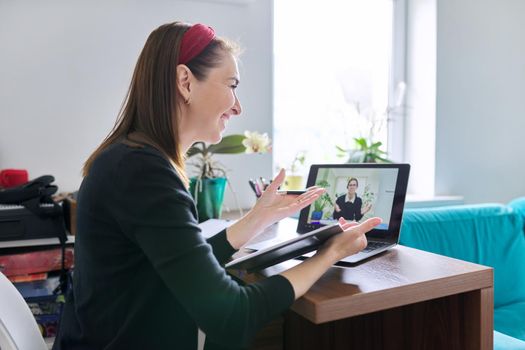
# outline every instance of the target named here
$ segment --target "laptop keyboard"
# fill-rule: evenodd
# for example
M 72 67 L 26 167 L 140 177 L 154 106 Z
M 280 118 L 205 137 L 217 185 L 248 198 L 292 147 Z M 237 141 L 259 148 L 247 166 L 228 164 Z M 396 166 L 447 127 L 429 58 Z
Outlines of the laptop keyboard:
M 369 252 L 374 250 L 379 249 L 383 247 L 391 245 L 391 243 L 384 242 L 370 241 L 369 241 L 366 248 L 361 252 Z

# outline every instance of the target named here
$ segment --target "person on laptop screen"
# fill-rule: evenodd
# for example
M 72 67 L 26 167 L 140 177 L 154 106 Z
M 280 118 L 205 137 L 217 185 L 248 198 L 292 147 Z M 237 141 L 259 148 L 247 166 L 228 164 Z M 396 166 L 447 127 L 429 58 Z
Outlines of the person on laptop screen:
M 334 207 L 333 218 L 337 220 L 342 217 L 347 220 L 354 221 L 358 222 L 366 213 L 370 211 L 372 205 L 368 204 L 363 206 L 363 203 L 361 198 L 357 196 L 356 190 L 357 190 L 359 184 L 357 178 L 353 177 L 348 180 L 347 186 L 347 193 L 337 198 Z

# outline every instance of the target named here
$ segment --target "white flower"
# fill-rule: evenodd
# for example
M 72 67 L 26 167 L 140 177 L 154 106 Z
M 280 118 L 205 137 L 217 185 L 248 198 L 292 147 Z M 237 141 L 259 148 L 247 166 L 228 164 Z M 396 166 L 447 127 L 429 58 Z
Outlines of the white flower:
M 267 133 L 262 134 L 255 132 L 245 131 L 244 134 L 246 138 L 241 142 L 246 148 L 245 153 L 265 153 L 270 151 L 271 147 L 270 143 L 271 141 Z

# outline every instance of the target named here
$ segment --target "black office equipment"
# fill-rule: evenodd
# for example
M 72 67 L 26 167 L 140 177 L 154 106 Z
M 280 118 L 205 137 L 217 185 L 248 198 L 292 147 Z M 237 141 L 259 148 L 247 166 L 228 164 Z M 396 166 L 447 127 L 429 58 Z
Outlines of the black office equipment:
M 41 238 L 57 237 L 60 243 L 62 255 L 61 263 L 60 282 L 59 287 L 57 287 L 56 293 L 65 293 L 70 283 L 70 279 L 66 271 L 65 262 L 66 243 L 67 239 L 62 208 L 59 204 L 53 201 L 52 195 L 57 191 L 58 187 L 51 184 L 54 180 L 54 177 L 50 175 L 44 175 L 33 180 L 23 185 L 0 192 L 0 241 L 5 240 L 19 240 Z
M 4 240 L 17 240 L 41 238 L 56 237 L 65 242 L 67 238 L 65 230 L 62 207 L 58 204 L 54 202 L 51 196 L 58 190 L 57 186 L 50 184 L 54 181 L 54 177 L 50 175 L 46 175 L 37 178 L 23 185 L 11 189 L 0 191 L 0 241 Z
M 21 205 L 6 205 L 0 204 L 0 241 L 7 241 L 57 237 L 59 232 L 58 231 L 56 223 L 52 216 L 46 217 L 42 217 L 34 214 L 25 207 Z M 54 210 L 51 204 L 41 204 L 42 210 Z

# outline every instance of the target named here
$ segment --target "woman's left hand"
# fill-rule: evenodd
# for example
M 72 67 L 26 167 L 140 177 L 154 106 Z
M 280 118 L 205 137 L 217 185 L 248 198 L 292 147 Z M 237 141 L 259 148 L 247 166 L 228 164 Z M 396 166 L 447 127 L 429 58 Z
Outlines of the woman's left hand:
M 277 191 L 285 179 L 285 172 L 283 168 L 268 187 L 264 191 L 262 195 L 257 201 L 254 207 L 243 217 L 227 229 L 227 238 L 233 248 L 238 249 L 255 236 L 261 232 L 270 225 L 280 220 L 293 214 L 312 203 L 324 193 L 326 189 L 315 186 L 308 189 L 302 195 L 280 194 Z
M 265 220 L 267 225 L 270 225 L 278 221 L 295 213 L 314 202 L 317 199 L 325 192 L 325 189 L 320 187 L 314 186 L 307 189 L 306 192 L 300 195 L 285 194 L 277 193 L 278 189 L 284 181 L 286 175 L 284 169 L 281 169 L 270 185 L 266 189 L 256 203 L 252 210 Z

